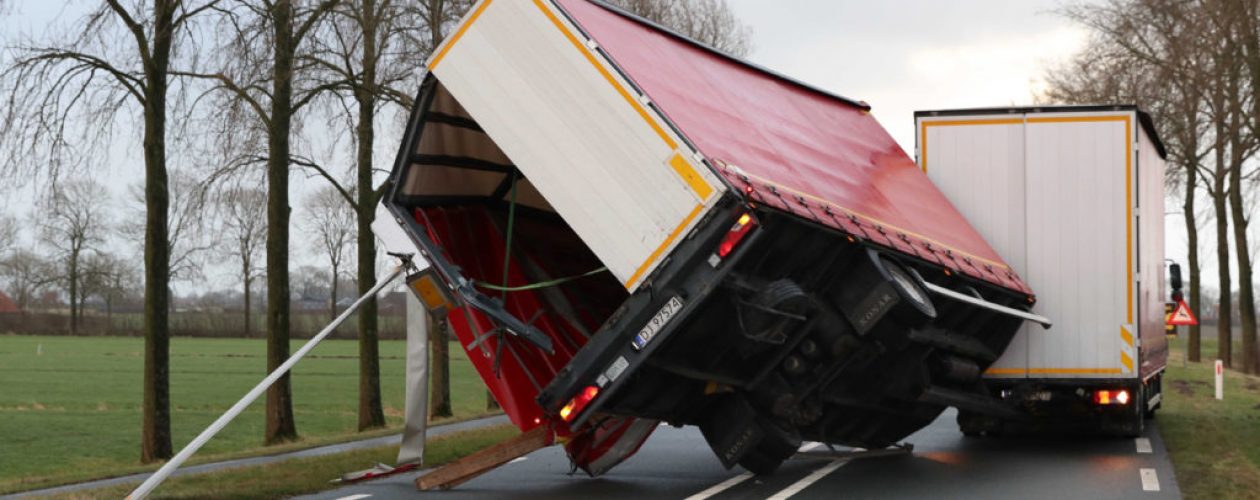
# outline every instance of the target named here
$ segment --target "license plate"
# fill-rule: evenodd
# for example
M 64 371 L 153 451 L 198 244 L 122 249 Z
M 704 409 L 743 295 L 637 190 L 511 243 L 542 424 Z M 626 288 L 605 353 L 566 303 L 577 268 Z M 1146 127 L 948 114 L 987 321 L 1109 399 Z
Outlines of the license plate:
M 636 351 L 642 350 L 659 332 L 683 306 L 682 300 L 675 296 L 668 301 L 649 321 L 638 333 L 633 340 L 632 345 Z

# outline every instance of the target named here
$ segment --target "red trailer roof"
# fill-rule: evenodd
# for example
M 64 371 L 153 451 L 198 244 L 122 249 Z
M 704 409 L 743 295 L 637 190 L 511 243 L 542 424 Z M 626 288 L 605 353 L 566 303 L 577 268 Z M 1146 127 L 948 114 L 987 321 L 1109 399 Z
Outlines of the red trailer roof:
M 934 185 L 867 110 L 865 106 L 813 88 L 698 45 L 640 19 L 585 0 L 555 0 L 568 14 L 731 184 L 747 193 L 752 200 L 816 221 L 899 252 L 912 255 L 991 283 L 1027 294 L 1030 290 Z

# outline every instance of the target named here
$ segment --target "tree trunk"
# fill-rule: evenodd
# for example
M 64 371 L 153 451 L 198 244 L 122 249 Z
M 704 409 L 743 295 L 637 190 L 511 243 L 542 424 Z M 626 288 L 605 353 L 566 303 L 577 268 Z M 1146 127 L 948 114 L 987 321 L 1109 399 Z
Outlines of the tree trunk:
M 337 300 L 338 284 L 339 266 L 334 263 L 332 267 L 332 280 L 330 294 L 330 300 L 329 321 L 331 322 L 335 320 L 337 316 Z
M 1188 257 L 1187 268 L 1189 276 L 1188 304 L 1196 317 L 1201 317 L 1200 309 L 1201 295 L 1200 284 L 1201 278 L 1198 251 L 1198 236 L 1197 223 L 1195 219 L 1195 194 L 1197 180 L 1195 155 L 1196 151 L 1186 158 L 1186 193 L 1183 205 L 1183 216 L 1187 232 L 1188 246 Z M 1201 361 L 1201 327 L 1197 324 L 1188 327 L 1188 343 L 1187 352 L 1188 360 L 1196 362 Z M 1193 147 L 1197 150 L 1197 145 Z
M 1240 120 L 1243 110 L 1239 104 L 1234 110 L 1235 133 L 1231 138 L 1230 184 L 1228 195 L 1232 221 L 1239 278 L 1239 295 L 1238 304 L 1242 333 L 1242 365 L 1245 372 L 1254 374 L 1260 372 L 1257 360 L 1256 314 L 1251 263 L 1247 232 L 1248 221 L 1242 193 L 1242 183 L 1241 172 L 1244 167 L 1243 147 L 1240 143 L 1242 131 Z
M 78 334 L 78 292 L 79 278 L 78 273 L 79 251 L 75 242 L 76 248 L 70 252 L 68 267 L 68 281 L 69 288 L 68 293 L 70 313 L 70 335 L 74 336 Z
M 431 381 L 433 390 L 430 408 L 430 418 L 450 417 L 453 415 L 450 395 L 449 370 L 449 344 L 447 322 L 443 319 L 434 318 L 432 314 L 428 314 L 430 336 L 432 344 L 432 354 L 434 362 L 431 366 Z M 447 360 L 447 362 L 437 362 L 440 360 Z
M 375 0 L 363 0 L 361 16 L 363 39 L 361 87 L 355 90 L 358 118 L 356 126 L 357 148 L 356 154 L 357 186 L 356 215 L 357 227 L 358 279 L 360 295 L 375 287 L 375 239 L 371 230 L 377 202 L 374 190 L 373 174 L 374 116 L 376 104 L 377 56 L 380 17 Z M 377 301 L 373 298 L 365 304 L 359 313 L 359 430 L 385 426 L 380 384 Z
M 431 369 L 433 388 L 433 396 L 431 410 L 431 417 L 447 417 L 452 416 L 450 396 L 449 365 L 449 335 L 447 323 L 443 317 L 440 321 L 431 321 L 431 325 L 435 324 L 441 328 L 429 330 L 438 334 L 430 336 L 434 341 L 434 345 Z M 426 23 L 429 28 L 433 47 L 439 46 L 445 37 L 442 28 L 444 16 L 444 5 L 442 0 L 430 0 L 428 7 L 429 18 Z
M 269 153 L 267 164 L 268 200 L 266 255 L 267 265 L 267 372 L 275 371 L 289 356 L 290 326 L 290 303 L 288 262 L 289 244 L 289 162 L 293 96 L 292 79 L 294 67 L 293 10 L 290 0 L 278 0 L 271 9 L 275 33 L 273 79 L 271 101 L 271 121 L 268 133 Z M 297 433 L 292 408 L 290 376 L 286 372 L 267 392 L 265 444 L 271 445 L 296 439 Z
M 1218 277 L 1220 285 L 1220 296 L 1218 326 L 1218 358 L 1227 366 L 1232 366 L 1232 304 L 1231 297 L 1232 293 L 1230 271 L 1230 243 L 1228 233 L 1228 213 L 1226 209 L 1227 194 L 1225 190 L 1224 153 L 1218 148 L 1217 155 L 1217 172 L 1214 180 L 1213 205 L 1216 221 L 1216 232 Z
M 244 276 L 244 288 L 243 292 L 244 298 L 243 316 L 244 322 L 244 338 L 252 338 L 251 309 L 251 288 L 252 280 L 249 275 L 249 270 L 248 258 L 244 267 L 245 271 Z
M 169 290 L 170 258 L 168 226 L 169 192 L 165 150 L 167 75 L 174 30 L 175 5 L 166 0 L 157 0 L 155 4 L 155 21 L 151 62 L 145 69 L 148 88 L 145 97 L 145 129 L 143 143 L 146 174 L 144 192 L 146 208 L 146 222 L 144 256 L 145 278 L 144 311 L 145 350 L 143 384 L 141 461 L 146 463 L 173 457 L 170 414 L 169 375 L 169 330 L 170 297 Z
M 486 409 L 492 411 L 500 409 L 500 406 L 495 399 L 491 391 L 487 390 L 486 393 Z

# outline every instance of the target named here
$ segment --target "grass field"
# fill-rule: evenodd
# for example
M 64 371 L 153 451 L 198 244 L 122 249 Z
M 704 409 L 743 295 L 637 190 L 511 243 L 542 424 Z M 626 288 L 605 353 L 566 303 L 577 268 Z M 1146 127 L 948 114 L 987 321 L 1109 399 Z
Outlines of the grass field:
M 138 463 L 143 352 L 143 339 L 108 337 L 50 337 L 0 336 L 0 493 L 146 470 Z M 200 451 L 193 461 L 206 461 L 244 455 L 266 453 L 365 436 L 357 432 L 357 342 L 330 340 L 322 344 L 295 368 L 292 378 L 295 417 L 301 441 L 286 446 L 263 448 L 263 400 L 256 403 Z M 171 393 L 174 447 L 182 447 L 261 379 L 265 373 L 265 342 L 257 339 L 204 339 L 174 338 L 171 345 Z M 396 430 L 403 420 L 405 341 L 382 341 L 381 350 L 382 390 L 387 421 Z M 452 398 L 456 419 L 485 414 L 485 390 L 459 346 L 452 343 Z M 294 341 L 292 348 L 296 350 L 302 341 Z
M 150 498 L 202 498 L 225 499 L 283 498 L 338 488 L 338 484 L 330 484 L 329 480 L 349 471 L 364 469 L 376 463 L 392 463 L 397 453 L 397 446 L 386 446 L 326 456 L 295 459 L 263 466 L 231 469 L 212 473 L 174 477 L 157 488 Z M 437 466 L 462 457 L 519 434 L 515 426 L 503 425 L 437 437 L 427 442 L 423 464 L 427 467 Z M 138 484 L 129 484 L 68 495 L 73 499 L 124 498 Z
M 1215 401 L 1213 367 L 1217 345 L 1215 340 L 1204 339 L 1202 357 L 1203 361 L 1186 363 L 1184 359 L 1184 338 L 1174 341 L 1164 388 L 1164 405 L 1158 415 L 1159 425 L 1173 462 L 1178 482 L 1185 497 L 1189 499 L 1240 498 L 1260 498 L 1260 382 L 1260 378 L 1226 370 L 1224 400 Z M 1234 345 L 1235 353 L 1240 352 L 1241 345 Z

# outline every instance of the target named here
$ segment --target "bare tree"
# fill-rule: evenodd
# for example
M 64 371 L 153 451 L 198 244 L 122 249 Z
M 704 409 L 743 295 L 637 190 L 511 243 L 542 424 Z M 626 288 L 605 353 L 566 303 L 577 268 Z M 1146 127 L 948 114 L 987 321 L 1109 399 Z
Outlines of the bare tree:
M 17 46 L 15 63 L 4 72 L 4 89 L 8 102 L 0 123 L 0 173 L 12 174 L 35 164 L 55 179 L 63 168 L 82 163 L 90 151 L 104 151 L 116 114 L 129 104 L 137 107 L 143 116 L 142 154 L 145 167 L 146 228 L 145 241 L 145 357 L 141 460 L 147 462 L 171 457 L 169 397 L 169 254 L 167 231 L 168 202 L 166 153 L 168 96 L 172 61 L 196 30 L 191 25 L 194 18 L 221 0 L 186 4 L 181 0 L 152 0 L 151 4 L 122 5 L 118 0 L 107 0 L 66 33 L 56 33 L 51 27 L 47 41 L 24 41 Z
M 222 222 L 222 236 L 225 244 L 221 246 L 220 258 L 235 261 L 243 293 L 243 314 L 244 336 L 248 338 L 251 334 L 252 321 L 251 316 L 253 281 L 261 276 L 262 269 L 259 263 L 266 238 L 266 192 L 260 189 L 242 188 L 231 188 L 221 192 L 216 201 L 219 216 Z
M 747 56 L 752 48 L 752 29 L 740 21 L 725 0 L 610 0 L 611 3 L 698 41 L 718 50 L 737 57 Z
M 309 39 L 339 0 L 302 1 L 284 0 L 257 2 L 238 0 L 225 3 L 220 10 L 220 32 L 224 41 L 215 73 L 186 72 L 182 74 L 212 81 L 228 100 L 222 114 L 223 137 L 231 137 L 234 131 L 266 137 L 265 155 L 250 150 L 231 161 L 235 165 L 245 165 L 266 161 L 267 203 L 266 279 L 267 289 L 267 370 L 274 371 L 289 357 L 290 322 L 289 285 L 289 181 L 295 116 L 332 85 L 316 83 L 310 78 Z M 298 438 L 293 414 L 290 377 L 287 373 L 267 390 L 265 443 L 274 444 Z
M 1244 343 L 1243 366 L 1247 371 L 1260 370 L 1260 352 L 1256 340 L 1256 319 L 1250 255 L 1246 229 L 1250 212 L 1242 190 L 1253 175 L 1244 172 L 1258 145 L 1250 111 L 1258 110 L 1254 91 L 1249 91 L 1248 43 L 1254 42 L 1255 6 L 1231 1 L 1114 0 L 1100 4 L 1067 8 L 1067 15 L 1091 28 L 1096 33 L 1090 50 L 1107 55 L 1107 60 L 1078 55 L 1078 62 L 1057 81 L 1062 96 L 1083 88 L 1061 83 L 1090 81 L 1089 74 L 1098 83 L 1128 79 L 1157 84 L 1154 92 L 1146 92 L 1146 102 L 1158 115 L 1164 138 L 1168 140 L 1170 155 L 1183 175 L 1178 179 L 1184 196 L 1183 217 L 1190 240 L 1190 306 L 1200 313 L 1198 231 L 1194 199 L 1200 177 L 1215 214 L 1218 277 L 1222 288 L 1218 328 L 1219 358 L 1232 365 L 1232 314 L 1230 260 L 1230 221 L 1234 222 L 1232 244 L 1241 251 L 1235 254 L 1239 268 L 1239 309 Z M 1190 359 L 1200 359 L 1199 328 L 1190 330 Z
M 103 234 L 110 223 L 103 217 L 108 211 L 110 200 L 104 187 L 94 181 L 84 179 L 65 182 L 53 187 L 52 194 L 39 203 L 40 240 L 56 253 L 58 278 L 67 293 L 70 310 L 70 335 L 79 334 L 82 301 L 85 297 L 85 282 L 84 263 L 90 253 L 97 251 L 104 242 Z
M 330 270 L 330 283 L 329 312 L 330 320 L 337 316 L 338 282 L 344 273 L 342 266 L 354 244 L 356 217 L 334 187 L 327 186 L 312 193 L 308 199 L 307 208 L 306 224 L 312 244 L 319 249 L 328 262 Z
M 1244 171 L 1248 162 L 1260 146 L 1252 120 L 1253 104 L 1257 99 L 1247 81 L 1246 49 L 1240 41 L 1246 38 L 1247 23 L 1241 22 L 1246 15 L 1255 15 L 1256 7 L 1253 2 L 1222 1 L 1209 3 L 1208 13 L 1213 17 L 1221 43 L 1217 56 L 1217 72 L 1223 76 L 1224 107 L 1215 111 L 1227 115 L 1229 157 L 1228 158 L 1229 184 L 1228 195 L 1239 279 L 1238 305 L 1242 330 L 1243 370 L 1249 373 L 1260 373 L 1260 353 L 1257 341 L 1257 318 L 1254 287 L 1253 268 L 1247 231 L 1250 213 L 1244 199 Z M 1252 3 L 1249 9 L 1245 3 Z
M 106 309 L 107 323 L 112 328 L 112 316 L 114 305 L 125 298 L 129 290 L 137 280 L 133 269 L 126 260 L 110 253 L 101 252 L 90 255 L 84 263 L 84 281 L 81 301 L 89 297 L 96 296 L 104 302 Z
M 400 2 L 393 0 L 347 0 L 335 10 L 330 29 L 320 38 L 315 60 L 335 90 L 334 113 L 354 129 L 353 140 L 356 150 L 353 183 L 347 183 L 313 162 L 304 164 L 326 179 L 356 215 L 357 279 L 360 295 L 375 287 L 376 259 L 375 240 L 370 228 L 378 202 L 387 186 L 375 183 L 374 152 L 377 115 L 385 105 L 392 103 L 408 109 L 412 103 L 411 90 L 422 72 L 416 71 L 443 37 L 444 32 L 474 3 L 469 0 L 425 0 L 417 2 Z M 377 303 L 373 299 L 362 306 L 358 315 L 360 374 L 359 429 L 363 430 L 385 425 L 380 393 Z
M 6 289 L 21 310 L 26 311 L 33 305 L 36 299 L 46 286 L 52 284 L 55 273 L 49 269 L 50 263 L 35 252 L 24 249 L 17 249 L 0 258 L 0 277 L 4 278 Z
M 8 214 L 0 214 L 0 257 L 2 257 L 14 249 L 17 241 L 17 223 L 16 218 Z
M 190 281 L 204 279 L 204 267 L 211 250 L 217 247 L 216 233 L 207 229 L 209 222 L 207 215 L 207 187 L 189 171 L 176 170 L 169 173 L 169 212 L 167 229 L 169 254 L 169 276 L 172 281 Z M 124 220 L 119 227 L 122 234 L 136 241 L 142 241 L 147 226 L 142 216 Z M 142 185 L 133 185 L 130 190 L 141 216 L 144 210 L 144 193 Z

